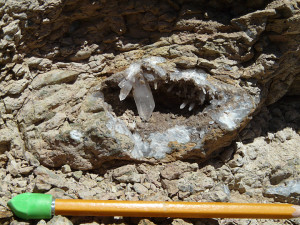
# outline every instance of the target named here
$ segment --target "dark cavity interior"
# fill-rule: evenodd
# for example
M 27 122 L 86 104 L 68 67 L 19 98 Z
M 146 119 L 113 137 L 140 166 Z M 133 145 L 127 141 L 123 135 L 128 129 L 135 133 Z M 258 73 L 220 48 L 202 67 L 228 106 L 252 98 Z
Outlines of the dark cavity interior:
M 187 118 L 193 115 L 197 115 L 199 113 L 203 111 L 203 109 L 209 105 L 209 101 L 214 97 L 208 94 L 208 90 L 206 90 L 206 94 L 200 89 L 191 81 L 182 81 L 176 82 L 159 80 L 161 81 L 157 81 L 157 89 L 155 90 L 154 86 L 154 82 L 149 82 L 155 103 L 153 114 L 163 114 L 168 117 L 167 115 L 173 116 L 181 116 Z M 132 90 L 125 100 L 121 101 L 119 99 L 120 88 L 119 88 L 117 83 L 107 82 L 107 88 L 104 88 L 102 91 L 104 95 L 105 102 L 111 105 L 113 110 L 117 116 L 122 116 L 127 109 L 133 111 L 134 115 L 138 116 L 137 110 L 133 96 Z M 186 106 L 182 109 L 180 109 L 181 103 L 187 102 Z M 193 109 L 189 110 L 190 104 L 194 104 Z

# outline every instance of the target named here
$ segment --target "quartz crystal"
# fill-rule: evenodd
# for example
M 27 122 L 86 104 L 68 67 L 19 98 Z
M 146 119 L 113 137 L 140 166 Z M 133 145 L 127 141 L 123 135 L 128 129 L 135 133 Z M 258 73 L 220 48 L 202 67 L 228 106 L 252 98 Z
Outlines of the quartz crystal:
M 154 88 L 157 89 L 157 82 L 155 81 L 158 77 L 162 78 L 166 78 L 166 71 L 161 67 L 155 64 L 165 62 L 165 59 L 161 57 L 150 57 L 142 60 L 138 62 L 131 64 L 128 69 L 125 70 L 125 77 L 118 85 L 121 89 L 119 96 L 120 101 L 123 101 L 129 94 L 133 88 L 133 94 L 137 109 L 140 117 L 144 120 L 149 120 L 151 116 L 155 106 L 155 104 L 151 90 L 151 89 L 147 81 L 154 81 Z
M 155 104 L 151 90 L 149 85 L 146 81 L 143 76 L 139 77 L 135 82 L 133 88 L 133 94 L 139 116 L 144 120 L 149 120 L 151 116 L 155 106 Z
M 132 82 L 129 80 L 123 79 L 125 80 L 122 80 L 119 84 L 119 86 L 121 89 L 119 97 L 120 101 L 122 101 L 127 97 L 130 92 L 132 88 Z

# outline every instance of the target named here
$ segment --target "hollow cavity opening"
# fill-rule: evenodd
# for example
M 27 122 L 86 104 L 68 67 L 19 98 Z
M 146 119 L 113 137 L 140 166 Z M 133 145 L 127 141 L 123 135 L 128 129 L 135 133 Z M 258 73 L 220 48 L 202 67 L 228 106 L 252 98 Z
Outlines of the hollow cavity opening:
M 155 103 L 153 114 L 160 114 L 167 118 L 169 116 L 172 118 L 181 116 L 185 118 L 189 118 L 190 116 L 195 115 L 202 112 L 204 108 L 210 104 L 210 100 L 217 98 L 217 96 L 212 96 L 209 92 L 205 87 L 199 87 L 194 84 L 193 81 L 184 81 L 182 80 L 178 81 L 162 80 L 157 81 L 153 81 L 149 83 Z M 133 96 L 132 91 L 124 101 L 120 101 L 119 97 L 120 89 L 116 83 L 112 83 L 107 85 L 102 91 L 104 95 L 105 102 L 111 105 L 112 109 L 117 116 L 121 116 L 128 110 L 132 111 L 135 116 L 138 116 L 138 113 Z

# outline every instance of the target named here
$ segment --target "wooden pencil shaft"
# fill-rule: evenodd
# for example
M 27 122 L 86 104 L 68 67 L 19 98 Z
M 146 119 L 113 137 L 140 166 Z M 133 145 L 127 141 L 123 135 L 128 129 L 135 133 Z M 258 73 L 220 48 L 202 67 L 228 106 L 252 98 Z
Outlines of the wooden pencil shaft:
M 293 213 L 297 210 L 290 204 L 263 204 L 241 203 L 205 203 L 183 202 L 171 202 L 139 201 L 126 201 L 104 200 L 91 200 L 57 199 L 55 201 L 55 215 L 62 215 L 87 216 L 114 216 L 137 217 L 168 217 L 191 218 L 275 218 L 280 219 L 293 218 Z

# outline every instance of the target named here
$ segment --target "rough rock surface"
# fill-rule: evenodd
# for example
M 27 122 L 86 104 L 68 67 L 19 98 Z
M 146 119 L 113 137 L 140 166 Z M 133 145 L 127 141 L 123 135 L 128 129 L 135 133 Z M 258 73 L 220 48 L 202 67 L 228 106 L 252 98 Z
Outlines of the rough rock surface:
M 17 218 L 13 218 L 7 208 L 6 203 L 9 199 L 17 194 L 25 192 L 39 192 L 52 194 L 56 198 L 68 198 L 134 200 L 191 201 L 238 202 L 277 202 L 299 204 L 300 200 L 299 178 L 300 174 L 299 166 L 300 130 L 300 114 L 291 117 L 292 112 L 299 112 L 300 106 L 299 98 L 288 97 L 269 107 L 264 107 L 261 113 L 255 116 L 245 130 L 235 142 L 216 157 L 211 159 L 204 163 L 193 160 L 189 162 L 177 161 L 169 163 L 154 164 L 144 163 L 128 163 L 101 168 L 101 170 L 85 171 L 71 169 L 67 164 L 58 169 L 49 169 L 39 164 L 33 155 L 28 154 L 26 159 L 15 158 L 8 152 L 0 156 L 0 162 L 4 164 L 0 169 L 0 177 L 2 181 L 0 185 L 0 224 L 36 224 L 31 222 L 24 223 Z M 65 217 L 57 216 L 48 221 L 40 220 L 37 224 L 91 224 L 95 225 L 102 224 L 204 224 L 228 225 L 235 224 L 299 224 L 299 220 L 217 219 L 186 219 L 156 218 L 148 219 L 113 217 L 93 217 L 89 218 L 79 217 Z M 256 132 L 253 136 L 248 135 Z
M 97 169 L 105 162 L 116 160 L 169 161 L 192 159 L 206 160 L 212 154 L 229 145 L 249 122 L 252 116 L 264 105 L 274 103 L 290 90 L 289 94 L 297 94 L 299 70 L 299 1 L 291 1 L 202 1 L 198 2 L 190 1 L 147 1 L 142 3 L 138 1 L 49 1 L 45 2 L 8 0 L 1 3 L 0 12 L 1 17 L 0 50 L 1 58 L 0 93 L 1 133 L 8 133 L 6 137 L 1 136 L 0 149 L 12 151 L 14 155 L 22 156 L 24 151 L 29 151 L 45 166 L 58 167 L 68 164 L 72 169 Z M 155 91 L 155 82 L 150 83 L 155 101 L 154 111 L 149 121 L 143 121 L 138 114 L 131 93 L 125 101 L 118 100 L 120 89 L 117 84 L 124 78 L 121 72 L 134 63 L 153 56 L 165 58 L 160 65 L 167 77 L 157 80 L 158 87 Z M 152 65 L 152 73 L 162 73 L 161 69 Z M 186 138 L 179 139 L 174 133 L 179 133 Z M 144 70 L 150 68 L 143 64 Z
M 30 192 L 52 193 L 56 198 L 83 198 L 133 200 L 278 202 L 299 203 L 299 145 L 300 107 L 299 99 L 300 73 L 299 0 L 195 1 L 178 0 L 174 1 L 129 1 L 51 0 L 47 1 L 25 0 L 0 0 L 0 213 L 0 224 L 33 224 L 12 217 L 6 206 L 7 201 L 17 193 Z M 100 223 L 139 224 L 300 224 L 295 220 L 275 221 L 261 220 L 187 220 L 175 219 L 81 218 L 55 217 L 49 221 L 40 220 L 38 224 L 96 224 Z M 129 92 L 127 98 L 120 102 L 120 83 L 129 76 L 128 71 L 136 63 L 141 63 L 141 70 L 133 75 L 149 84 L 155 103 L 155 108 L 150 118 L 140 116 L 135 104 L 134 93 Z M 154 65 L 146 61 L 154 56 L 164 60 Z M 278 102 L 286 94 L 290 96 Z

